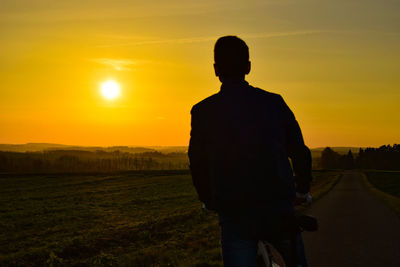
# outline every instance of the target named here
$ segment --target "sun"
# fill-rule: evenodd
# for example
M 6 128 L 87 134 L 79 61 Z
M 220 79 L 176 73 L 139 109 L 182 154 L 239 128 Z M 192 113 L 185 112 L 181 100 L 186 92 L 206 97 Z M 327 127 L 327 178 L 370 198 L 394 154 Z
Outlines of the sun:
M 120 95 L 120 86 L 116 81 L 112 80 L 109 80 L 102 83 L 101 84 L 101 93 L 105 99 L 106 98 L 108 100 L 112 100 L 116 98 Z

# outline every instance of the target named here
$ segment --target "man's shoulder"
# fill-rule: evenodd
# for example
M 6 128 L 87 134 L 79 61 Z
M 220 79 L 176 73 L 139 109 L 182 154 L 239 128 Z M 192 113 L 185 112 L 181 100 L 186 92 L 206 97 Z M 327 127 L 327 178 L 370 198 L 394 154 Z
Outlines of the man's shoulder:
M 216 93 L 202 100 L 193 106 L 191 110 L 191 113 L 196 112 L 200 110 L 209 108 L 210 107 L 216 102 L 219 97 L 219 93 Z
M 270 92 L 257 87 L 249 86 L 251 90 L 248 94 L 253 96 L 258 100 L 263 102 L 261 103 L 270 104 L 274 104 L 274 103 L 278 105 L 282 103 L 284 101 L 283 100 L 282 96 L 276 93 Z M 192 107 L 191 112 L 192 114 L 201 111 L 209 110 L 218 105 L 221 95 L 220 93 L 216 93 L 204 99 L 196 104 Z
M 276 93 L 271 92 L 260 88 L 251 86 L 252 87 L 254 92 L 257 97 L 260 97 L 266 100 L 275 101 L 280 101 L 282 100 L 282 96 Z

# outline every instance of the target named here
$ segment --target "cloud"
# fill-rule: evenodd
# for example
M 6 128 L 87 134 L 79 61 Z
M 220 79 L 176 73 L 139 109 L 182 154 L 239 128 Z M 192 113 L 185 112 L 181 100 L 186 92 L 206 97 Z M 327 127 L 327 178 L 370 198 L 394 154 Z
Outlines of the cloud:
M 99 45 L 99 47 L 105 47 L 124 46 L 138 46 L 142 45 L 163 44 L 169 44 L 190 43 L 194 43 L 210 41 L 215 39 L 215 37 L 196 37 L 192 38 L 187 38 L 167 39 L 148 40 L 133 42 L 116 44 L 104 45 Z
M 221 36 L 208 36 L 206 37 L 194 37 L 186 38 L 164 39 L 148 40 L 133 42 L 116 44 L 104 45 L 99 45 L 99 47 L 127 46 L 138 46 L 142 45 L 163 44 L 176 44 L 195 43 L 215 41 Z M 294 31 L 280 32 L 262 33 L 246 34 L 240 35 L 238 36 L 245 39 L 266 38 L 274 38 L 283 37 L 298 36 L 319 34 L 323 33 L 327 33 L 329 31 L 315 30 L 307 30 L 305 31 Z
M 307 31 L 294 31 L 282 32 L 262 33 L 251 34 L 243 35 L 243 38 L 253 39 L 260 38 L 269 38 L 282 37 L 297 36 L 312 35 L 324 33 L 327 33 L 327 31 L 317 30 L 309 30 Z
M 139 64 L 138 63 L 138 61 L 136 61 L 129 59 L 121 59 L 101 58 L 93 58 L 95 59 L 91 59 L 91 61 L 101 64 L 105 65 L 110 66 L 119 71 L 127 71 L 132 70 L 131 66 Z

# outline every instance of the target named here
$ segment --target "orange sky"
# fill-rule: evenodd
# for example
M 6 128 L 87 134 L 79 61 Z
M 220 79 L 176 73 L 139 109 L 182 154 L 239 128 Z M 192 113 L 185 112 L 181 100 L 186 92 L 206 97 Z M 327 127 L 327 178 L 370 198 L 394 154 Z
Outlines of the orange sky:
M 79 145 L 187 145 L 189 138 L 191 105 L 218 91 L 220 85 L 212 70 L 214 41 L 220 36 L 230 34 L 237 35 L 248 42 L 253 69 L 248 78 L 250 84 L 282 95 L 294 112 L 302 128 L 306 143 L 311 147 L 328 146 L 378 146 L 382 144 L 400 143 L 400 15 L 400 3 L 396 1 L 332 1 L 316 0 L 292 1 L 286 0 L 234 1 L 187 1 L 97 1 L 1 0 L 0 9 L 0 143 L 46 142 Z M 105 100 L 100 93 L 100 84 L 109 79 L 117 81 L 121 87 L 121 96 L 113 101 Z

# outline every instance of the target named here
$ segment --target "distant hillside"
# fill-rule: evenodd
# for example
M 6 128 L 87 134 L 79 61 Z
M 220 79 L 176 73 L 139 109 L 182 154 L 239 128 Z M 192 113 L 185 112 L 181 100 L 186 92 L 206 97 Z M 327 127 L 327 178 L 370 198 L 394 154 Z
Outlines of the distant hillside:
M 69 150 L 90 151 L 92 152 L 102 150 L 100 151 L 110 152 L 117 151 L 135 154 L 138 153 L 152 152 L 171 153 L 176 152 L 187 153 L 187 146 L 161 146 L 145 147 L 123 146 L 112 146 L 108 147 L 92 146 L 78 146 L 58 144 L 46 143 L 28 143 L 26 144 L 0 144 L 0 151 L 19 152 L 35 152 L 55 150 Z
M 188 151 L 188 147 L 186 146 L 152 146 L 147 148 L 153 149 L 162 153 L 171 153 L 175 152 L 186 153 Z
M 60 149 L 68 149 L 73 146 L 71 146 L 59 144 L 43 143 L 29 143 L 25 144 L 0 144 L 0 151 L 21 152 L 34 152 L 47 150 Z
M 358 154 L 360 147 L 330 147 L 331 149 L 340 154 L 347 154 L 349 150 L 351 150 L 353 154 Z M 318 147 L 320 148 L 315 148 L 311 149 L 312 153 L 320 153 L 327 147 Z

